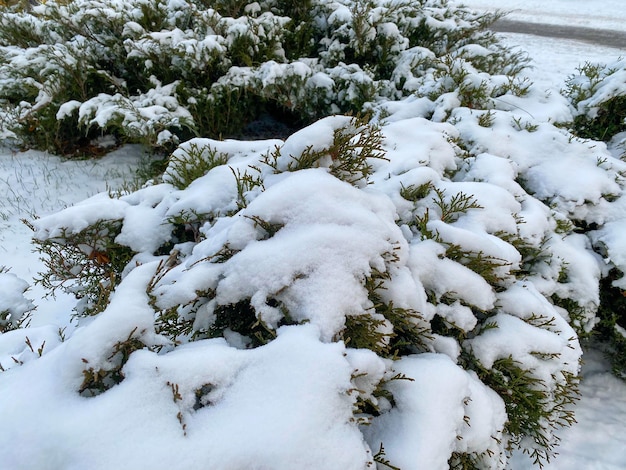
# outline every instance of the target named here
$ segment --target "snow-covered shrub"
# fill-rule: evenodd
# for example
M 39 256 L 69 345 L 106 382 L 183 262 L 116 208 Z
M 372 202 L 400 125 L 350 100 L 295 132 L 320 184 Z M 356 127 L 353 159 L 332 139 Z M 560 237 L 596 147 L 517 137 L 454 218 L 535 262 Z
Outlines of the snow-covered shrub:
M 18 327 L 28 313 L 32 311 L 35 307 L 31 301 L 25 298 L 23 294 L 27 291 L 29 287 L 28 283 L 10 272 L 4 267 L 0 265 L 0 334 Z
M 615 281 L 619 278 L 623 278 L 623 272 L 617 269 L 613 269 L 603 281 L 601 285 L 601 305 L 599 311 L 599 323 L 596 329 L 602 342 L 601 347 L 611 360 L 613 373 L 624 380 L 626 380 L 626 315 L 624 315 L 626 307 L 626 298 L 624 289 L 616 286 Z
M 153 387 L 154 379 L 136 373 L 154 366 L 207 348 L 207 358 L 237 348 L 255 365 L 255 351 L 282 350 L 292 336 L 322 349 L 338 343 L 349 364 L 348 380 L 329 388 L 347 391 L 346 399 L 333 405 L 353 416 L 347 423 L 355 457 L 347 468 L 364 468 L 367 462 L 385 462 L 407 470 L 427 461 L 429 468 L 503 468 L 508 450 L 521 447 L 539 463 L 552 457 L 558 428 L 572 422 L 580 351 L 576 333 L 586 334 L 596 325 L 604 263 L 579 228 L 594 224 L 601 226 L 618 212 L 624 164 L 590 142 L 578 140 L 550 124 L 526 122 L 506 111 L 455 108 L 448 123 L 435 123 L 419 117 L 422 99 L 408 99 L 385 108 L 385 125 L 342 116 L 325 118 L 283 140 L 225 141 L 197 138 L 178 146 L 161 181 L 120 197 L 103 194 L 34 222 L 35 235 L 51 266 L 65 266 L 64 280 L 72 292 L 90 292 L 96 267 L 107 291 L 105 302 L 78 302 L 78 313 L 96 315 L 76 338 L 70 337 L 56 360 L 68 362 L 79 342 L 94 341 L 73 367 L 76 378 L 67 393 L 105 396 L 128 387 Z M 234 364 L 221 379 L 193 365 L 164 375 L 158 385 L 173 403 L 173 423 L 187 436 L 212 429 L 203 413 L 227 413 L 228 398 L 240 384 Z M 307 423 L 318 410 L 313 406 L 304 411 Z M 270 458 L 268 453 L 251 451 L 256 458 Z M 305 366 L 314 377 L 316 365 Z M 434 432 L 432 422 L 445 423 Z
M 98 468 L 104 453 L 107 467 L 194 468 L 302 468 L 503 469 L 510 450 L 520 448 L 540 464 L 554 456 L 558 428 L 572 423 L 581 348 L 577 339 L 606 324 L 598 311 L 606 308 L 607 294 L 621 295 L 626 250 L 622 249 L 624 163 L 596 142 L 582 141 L 563 130 L 519 112 L 531 85 L 514 79 L 522 58 L 503 49 L 479 28 L 491 20 L 441 1 L 206 2 L 133 0 L 129 2 L 74 1 L 65 8 L 49 2 L 30 16 L 5 16 L 13 27 L 48 20 L 31 31 L 59 39 L 3 46 L 4 72 L 20 61 L 34 72 L 42 50 L 78 66 L 75 84 L 103 79 L 110 89 L 59 101 L 46 91 L 57 85 L 53 66 L 46 86 L 26 75 L 1 81 L 6 101 L 33 118 L 50 103 L 56 120 L 88 129 L 87 138 L 107 131 L 132 140 L 140 135 L 159 144 L 185 137 L 183 123 L 204 134 L 178 145 L 163 175 L 135 192 L 99 195 L 32 223 L 38 248 L 47 261 L 42 285 L 77 295 L 75 327 L 61 338 L 55 332 L 21 329 L 0 337 L 0 360 L 8 356 L 18 366 L 1 378 L 0 393 L 15 399 L 0 403 L 0 414 L 22 426 L 21 434 L 0 427 L 2 462 L 49 462 L 49 448 L 55 448 L 58 467 Z M 283 140 L 236 141 L 207 138 L 236 130 L 265 113 L 306 122 L 323 114 L 366 109 L 373 120 L 336 115 L 316 121 Z M 119 442 L 119 433 L 140 431 L 145 452 Z M 33 444 L 25 456 L 17 440 L 25 433 Z M 35 338 L 50 346 L 29 348 L 24 339 Z M 88 68 L 93 58 L 116 68 Z M 89 54 L 80 55 L 76 44 L 90 44 Z M 104 21 L 115 38 L 93 26 Z M 32 97 L 23 102 L 17 82 Z M 86 24 L 91 34 L 72 35 Z M 80 415 L 65 427 L 69 412 Z
M 521 54 L 505 49 L 485 27 L 498 17 L 492 14 L 482 15 L 444 0 L 412 1 L 348 0 L 334 1 L 282 2 L 271 0 L 249 3 L 234 0 L 208 3 L 197 0 L 132 0 L 128 2 L 85 0 L 58 3 L 51 0 L 29 12 L 2 11 L 0 34 L 0 98 L 18 117 L 7 122 L 26 144 L 66 153 L 88 149 L 91 141 L 103 132 L 127 141 L 139 141 L 157 146 L 170 146 L 195 134 L 205 136 L 241 135 L 245 125 L 269 115 L 288 124 L 291 131 L 320 117 L 340 112 L 360 112 L 376 101 L 415 94 L 435 98 L 446 92 L 468 107 L 492 107 L 491 98 L 522 90 L 512 78 L 525 62 Z
M 113 244 L 112 241 L 121 229 L 121 220 L 117 220 L 109 214 L 102 218 L 103 213 L 94 212 L 90 218 L 82 216 L 70 230 L 63 227 L 38 245 L 38 251 L 46 255 L 43 259 L 48 273 L 41 281 L 43 287 L 54 293 L 56 289 L 62 289 L 73 294 L 82 301 L 78 311 L 85 314 L 101 312 L 107 304 L 111 293 L 120 280 L 122 271 L 132 256 L 132 250 Z
M 586 63 L 578 69 L 578 73 L 569 77 L 566 85 L 565 94 L 570 100 L 575 109 L 573 127 L 574 132 L 581 137 L 607 141 L 611 140 L 615 135 L 626 130 L 626 58 L 611 64 L 596 64 Z
M 0 7 L 11 7 L 17 10 L 29 9 L 31 6 L 30 2 L 27 0 L 3 0 L 1 1 L 0 2 Z
M 596 64 L 586 63 L 578 69 L 578 73 L 569 77 L 564 93 L 570 100 L 574 108 L 573 132 L 581 137 L 606 141 L 616 157 L 625 160 L 626 126 L 626 59 L 622 59 L 610 64 Z M 621 237 L 619 233 L 624 227 L 622 221 L 611 217 L 604 226 L 598 227 L 596 223 L 582 228 L 588 232 L 598 252 L 604 255 L 611 270 L 601 283 L 601 293 L 602 301 L 599 313 L 599 323 L 596 330 L 604 343 L 613 362 L 615 374 L 623 378 L 626 377 L 626 329 L 626 317 L 624 313 L 624 293 L 626 286 L 623 279 L 626 268 L 622 254 L 625 247 L 620 241 Z M 599 159 L 597 164 L 602 165 L 607 163 Z
M 163 85 L 149 74 L 140 75 L 140 81 L 135 80 L 137 73 L 126 73 L 127 67 L 122 31 L 133 12 L 157 28 L 155 11 L 165 12 L 165 6 L 157 1 L 152 8 L 146 3 L 130 10 L 122 3 L 113 2 L 109 5 L 98 2 L 47 2 L 30 12 L 16 13 L 2 12 L 2 46 L 0 72 L 2 87 L 2 98 L 13 105 L 18 114 L 16 133 L 20 136 L 26 145 L 41 147 L 64 153 L 73 153 L 77 148 L 86 147 L 93 138 L 105 132 L 133 141 L 142 141 L 156 145 L 176 138 L 171 132 L 175 129 L 181 132 L 192 124 L 189 114 L 177 101 L 174 93 L 177 83 L 173 82 Z

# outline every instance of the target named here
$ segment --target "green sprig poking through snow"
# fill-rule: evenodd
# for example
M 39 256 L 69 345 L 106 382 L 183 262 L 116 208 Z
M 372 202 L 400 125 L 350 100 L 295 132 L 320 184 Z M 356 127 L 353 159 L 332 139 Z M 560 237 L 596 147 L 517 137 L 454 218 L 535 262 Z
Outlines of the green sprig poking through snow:
M 582 137 L 606 141 L 610 140 L 619 133 L 626 131 L 626 91 L 622 85 L 626 79 L 626 60 L 622 59 L 610 64 L 596 64 L 586 63 L 579 68 L 577 73 L 570 76 L 566 84 L 565 94 L 570 100 L 575 109 L 573 127 L 575 133 Z
M 4 293 L 0 302 L 0 334 L 10 330 L 15 329 L 22 325 L 27 317 L 28 313 L 34 310 L 35 306 L 32 302 L 24 296 L 29 287 L 27 282 L 8 272 L 6 267 L 0 265 L 0 290 Z

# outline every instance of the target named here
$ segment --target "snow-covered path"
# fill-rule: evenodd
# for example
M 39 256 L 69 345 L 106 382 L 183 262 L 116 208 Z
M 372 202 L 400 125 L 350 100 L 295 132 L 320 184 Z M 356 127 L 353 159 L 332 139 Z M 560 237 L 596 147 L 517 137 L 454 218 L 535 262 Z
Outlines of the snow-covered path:
M 612 48 L 618 48 L 626 43 L 626 32 L 611 30 L 584 27 L 533 23 L 522 21 L 503 20 L 496 21 L 492 28 L 499 32 L 507 32 L 531 35 L 546 38 L 572 39 L 578 41 L 583 41 L 600 46 L 604 46 Z
M 493 11 L 497 10 L 508 12 L 507 19 L 515 21 L 594 28 L 621 31 L 626 31 L 626 11 L 623 0 L 552 0 L 548 1 L 542 0 L 464 0 L 458 2 L 476 9 Z

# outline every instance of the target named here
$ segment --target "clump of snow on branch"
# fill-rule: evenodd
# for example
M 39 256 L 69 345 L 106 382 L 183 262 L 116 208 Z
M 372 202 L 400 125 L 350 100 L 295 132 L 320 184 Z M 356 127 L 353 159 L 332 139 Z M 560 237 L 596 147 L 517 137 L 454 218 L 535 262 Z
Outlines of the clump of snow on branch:
M 23 294 L 28 290 L 29 286 L 27 282 L 6 270 L 0 266 L 0 292 L 2 292 L 2 297 L 0 297 L 0 332 L 10 328 L 14 328 L 18 326 L 24 315 L 33 310 L 35 307 L 31 300 L 27 299 Z

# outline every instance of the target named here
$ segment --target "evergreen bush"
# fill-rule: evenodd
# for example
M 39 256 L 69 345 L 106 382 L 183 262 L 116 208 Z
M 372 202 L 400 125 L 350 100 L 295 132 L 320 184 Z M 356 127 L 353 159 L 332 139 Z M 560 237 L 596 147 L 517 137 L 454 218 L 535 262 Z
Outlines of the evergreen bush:
M 616 249 L 595 210 L 610 206 L 622 192 L 624 169 L 619 162 L 599 157 L 594 147 L 553 126 L 511 114 L 503 96 L 524 98 L 532 85 L 516 75 L 526 63 L 523 55 L 502 47 L 485 28 L 499 15 L 481 15 L 443 0 L 403 1 L 352 0 L 262 1 L 145 0 L 48 2 L 29 11 L 3 9 L 0 32 L 0 101 L 5 111 L 1 124 L 24 144 L 74 155 L 94 151 L 100 135 L 172 150 L 165 171 L 137 191 L 103 194 L 33 222 L 35 242 L 48 268 L 39 281 L 47 290 L 62 289 L 78 297 L 75 321 L 87 331 L 70 339 L 55 360 L 71 362 L 73 391 L 83 398 L 104 395 L 155 369 L 185 438 L 200 410 L 218 407 L 237 370 L 212 374 L 201 360 L 180 371 L 165 365 L 172 358 L 217 345 L 246 358 L 269 350 L 290 335 L 315 344 L 338 346 L 350 374 L 347 390 L 332 389 L 350 409 L 348 423 L 360 436 L 367 466 L 392 467 L 416 449 L 430 453 L 395 430 L 418 429 L 431 405 L 441 414 L 451 406 L 461 414 L 446 417 L 453 431 L 440 437 L 442 451 L 433 456 L 433 468 L 503 468 L 509 452 L 520 448 L 541 465 L 553 456 L 559 428 L 572 424 L 581 349 L 578 340 L 596 327 L 611 334 L 622 332 L 609 312 L 621 299 L 620 262 L 604 282 L 598 252 Z M 595 180 L 591 187 L 557 178 L 566 167 Z M 589 102 L 591 87 L 570 82 L 570 97 L 579 104 Z M 0 328 L 12 328 L 21 314 L 0 310 Z M 278 139 L 237 141 L 220 138 L 251 135 Z M 431 383 L 439 384 L 448 401 L 439 403 Z M 270 123 L 267 135 L 254 133 L 259 121 Z
M 626 81 L 626 60 L 623 59 L 611 64 L 596 64 L 586 63 L 579 68 L 577 74 L 571 75 L 568 79 L 564 93 L 570 100 L 575 110 L 574 117 L 573 130 L 578 136 L 607 142 L 620 132 L 626 131 L 626 90 L 623 85 Z
M 146 288 L 157 334 L 170 340 L 171 346 L 155 346 L 163 353 L 183 344 L 221 336 L 239 347 L 253 348 L 272 343 L 281 327 L 309 323 L 319 326 L 323 341 L 341 341 L 350 349 L 368 349 L 384 359 L 396 361 L 435 351 L 447 355 L 501 397 L 508 417 L 499 437 L 489 438 L 487 447 L 460 447 L 449 456 L 451 468 L 498 468 L 512 449 L 523 448 L 539 463 L 550 460 L 557 441 L 555 430 L 574 421 L 570 406 L 577 396 L 578 343 L 574 332 L 549 301 L 532 288 L 532 277 L 566 263 L 555 260 L 553 250 L 523 235 L 524 221 L 510 213 L 511 227 L 476 236 L 463 228 L 495 202 L 465 192 L 468 183 L 455 183 L 429 169 L 430 180 L 412 182 L 402 173 L 390 175 L 388 168 L 402 152 L 386 145 L 388 128 L 362 119 L 337 116 L 319 121 L 272 148 L 264 143 L 194 139 L 181 145 L 173 155 L 160 183 L 117 198 L 92 200 L 100 212 L 87 229 L 71 224 L 71 211 L 83 211 L 80 205 L 66 210 L 61 219 L 43 219 L 35 223 L 36 238 L 51 270 L 43 276 L 44 283 L 63 282 L 69 290 L 92 300 L 77 307 L 78 315 L 105 315 L 109 296 L 134 266 L 149 262 L 155 271 Z M 355 420 L 372 426 L 372 443 L 380 431 L 376 424 L 394 408 L 396 367 L 390 361 L 386 374 L 374 380 L 369 392 L 355 385 Z M 86 365 L 81 393 L 100 394 L 123 380 L 124 359 L 100 370 Z M 412 209 L 394 223 L 376 199 L 360 193 L 389 179 L 390 198 Z M 155 347 L 134 333 L 119 339 L 120 347 Z M 530 344 L 523 351 L 500 343 L 499 336 L 518 335 Z M 331 293 L 335 284 L 350 285 L 356 299 L 347 302 Z M 459 165 L 466 158 L 461 148 L 439 135 Z M 153 220 L 155 225 L 139 228 L 132 222 L 139 212 Z M 352 215 L 332 215 L 343 203 L 352 207 Z M 376 221 L 363 236 L 358 227 L 367 220 Z M 542 334 L 554 338 L 552 347 L 540 346 Z M 438 124 L 423 122 L 429 132 L 439 136 Z M 291 246 L 288 257 L 301 261 L 282 261 L 283 246 Z M 212 187 L 221 189 L 199 200 L 196 195 Z M 532 255 L 523 260 L 516 247 L 525 247 Z M 328 253 L 326 260 L 308 256 L 320 250 Z M 321 222 L 317 206 L 329 207 Z M 317 144 L 305 145 L 308 135 L 315 135 Z M 308 293 L 324 288 L 318 300 Z M 510 300 L 522 297 L 525 301 L 514 307 Z M 404 293 L 393 286 L 406 283 Z M 411 299 L 413 288 L 421 300 Z M 533 255 L 545 249 L 545 257 Z M 264 276 L 256 278 L 260 266 Z
M 626 60 L 622 59 L 610 64 L 598 64 L 586 63 L 579 68 L 576 74 L 571 75 L 568 79 L 564 93 L 569 99 L 574 109 L 574 120 L 571 124 L 572 132 L 585 139 L 592 139 L 608 142 L 615 154 L 623 160 L 626 155 L 619 149 L 624 142 L 624 134 L 626 125 Z M 616 375 L 622 378 L 626 378 L 626 366 L 624 359 L 626 344 L 624 329 L 626 322 L 624 315 L 623 300 L 624 285 L 620 280 L 625 267 L 621 260 L 610 264 L 610 272 L 602 281 L 600 287 L 601 303 L 598 315 L 598 323 L 594 340 L 598 340 L 610 358 Z M 609 253 L 614 256 L 616 249 L 611 241 L 604 239 L 604 229 L 594 224 L 581 228 L 590 234 L 598 252 L 609 258 Z M 599 161 L 599 166 L 607 162 Z
M 96 137 L 109 133 L 122 142 L 139 142 L 158 147 L 170 147 L 194 135 L 213 137 L 245 135 L 245 125 L 269 119 L 287 125 L 285 130 L 270 128 L 266 134 L 279 136 L 332 113 L 357 113 L 378 100 L 417 94 L 434 98 L 444 93 L 457 93 L 462 104 L 475 107 L 487 106 L 491 98 L 511 91 L 515 73 L 526 63 L 524 57 L 501 46 L 486 28 L 499 15 L 477 13 L 444 0 L 381 2 L 362 0 L 287 2 L 268 0 L 253 3 L 149 0 L 134 0 L 127 2 L 76 0 L 69 2 L 49 1 L 29 11 L 2 10 L 0 34 L 0 102 L 13 111 L 14 118 L 5 124 L 23 144 L 66 154 L 95 152 Z

